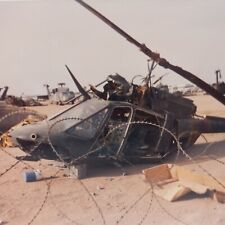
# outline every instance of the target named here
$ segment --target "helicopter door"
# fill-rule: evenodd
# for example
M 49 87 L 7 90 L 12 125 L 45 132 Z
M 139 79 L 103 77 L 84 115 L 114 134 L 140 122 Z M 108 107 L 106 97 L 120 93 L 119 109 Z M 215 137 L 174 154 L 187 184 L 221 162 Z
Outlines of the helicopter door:
M 132 123 L 130 127 L 129 132 L 127 136 L 127 143 L 123 150 L 124 154 L 128 157 L 136 157 L 140 156 L 141 157 L 155 154 L 155 149 L 157 146 L 157 141 L 159 140 L 160 134 L 160 128 L 156 125 L 160 125 L 162 122 L 160 118 L 153 114 L 137 109 L 139 110 L 135 110 L 134 117 L 134 119 L 135 123 Z
M 128 107 L 117 107 L 112 110 L 112 111 L 105 125 L 94 146 L 100 148 L 99 154 L 102 156 L 114 156 L 118 154 L 123 146 L 124 141 L 129 127 L 129 123 L 132 117 L 131 118 L 132 112 L 132 108 Z

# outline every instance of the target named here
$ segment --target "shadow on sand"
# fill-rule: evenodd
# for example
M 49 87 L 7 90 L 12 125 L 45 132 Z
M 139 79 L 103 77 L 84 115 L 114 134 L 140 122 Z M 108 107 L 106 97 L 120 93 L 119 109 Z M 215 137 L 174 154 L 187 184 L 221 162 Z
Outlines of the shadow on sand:
M 102 177 L 100 176 L 109 177 L 129 175 L 141 174 L 144 169 L 152 167 L 157 165 L 166 163 L 173 164 L 186 165 L 190 165 L 194 163 L 186 157 L 180 152 L 178 156 L 176 153 L 169 155 L 166 159 L 162 160 L 157 163 L 136 164 L 128 165 L 118 165 L 108 164 L 88 165 L 88 177 Z M 184 151 L 197 163 L 200 163 L 215 160 L 221 161 L 225 166 L 225 140 L 221 141 L 214 142 L 201 144 L 196 144 L 192 147 Z

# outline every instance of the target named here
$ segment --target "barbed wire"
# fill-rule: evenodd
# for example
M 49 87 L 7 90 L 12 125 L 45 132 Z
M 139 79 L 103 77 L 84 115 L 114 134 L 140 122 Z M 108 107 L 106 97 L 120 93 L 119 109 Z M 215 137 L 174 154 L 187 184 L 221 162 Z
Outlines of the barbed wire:
M 53 129 L 56 125 L 65 121 L 72 120 L 77 120 L 81 121 L 83 120 L 82 118 L 74 117 L 69 117 L 67 118 L 63 118 L 51 124 L 49 123 L 47 123 L 48 127 L 47 139 L 50 146 L 52 150 L 56 155 L 60 161 L 64 163 L 64 164 L 68 166 L 68 163 L 66 162 L 65 161 L 60 155 L 53 145 L 51 140 L 50 137 L 51 133 Z
M 200 169 L 213 179 L 221 186 L 225 188 L 224 184 L 220 182 L 217 178 L 193 159 L 182 147 L 179 141 L 175 135 L 170 131 L 160 125 L 144 121 L 136 121 L 134 122 L 122 123 L 117 126 L 113 127 L 106 135 L 102 145 L 88 152 L 87 153 L 76 158 L 73 158 L 72 163 L 76 163 L 82 159 L 86 158 L 90 155 L 102 150 L 107 143 L 107 137 L 118 129 L 124 126 L 128 126 L 132 124 L 140 124 L 154 126 L 164 130 L 170 134 L 176 142 L 177 148 L 177 155 L 180 151 L 188 160 L 197 165 Z M 152 184 L 147 191 L 146 191 L 130 206 L 125 211 L 116 222 L 118 225 L 140 201 L 151 191 L 151 198 L 146 212 L 137 224 L 140 225 L 144 222 L 148 215 L 151 208 L 153 199 L 156 199 L 161 209 L 169 216 L 178 222 L 187 225 L 186 223 L 181 220 L 177 218 L 172 214 L 163 206 L 154 192 Z M 54 123 L 50 125 L 48 123 L 48 140 L 49 144 L 61 162 L 63 162 L 67 166 L 71 165 L 65 162 L 56 149 L 55 149 L 50 137 L 51 131 L 55 125 L 66 120 L 74 120 L 74 119 L 82 121 L 84 119 L 73 117 L 69 118 L 66 118 L 59 120 Z M 52 182 L 51 178 L 50 182 L 46 182 L 47 187 L 45 195 L 40 207 L 32 218 L 27 224 L 30 225 L 35 221 L 40 214 L 44 207 L 48 199 Z M 106 225 L 105 217 L 103 213 L 96 200 L 90 192 L 84 183 L 80 179 L 79 182 L 87 193 L 91 198 L 101 217 L 103 225 Z M 1 172 L 0 177 L 5 174 L 13 168 L 20 162 L 22 162 L 27 166 L 34 169 L 30 164 L 24 163 L 23 157 L 19 160 L 13 155 L 6 151 L 1 148 L 1 150 L 10 156 L 17 160 L 17 161 L 2 173 Z M 0 123 L 5 119 L 17 113 L 14 112 L 7 116 L 2 119 L 0 119 Z M 65 213 L 64 217 L 68 219 L 73 223 L 78 224 L 75 220 L 70 219 Z M 35 147 L 31 152 L 32 153 L 41 143 L 38 143 Z M 132 165 L 127 159 L 123 160 Z M 209 148 L 213 143 L 209 145 L 205 151 Z M 225 165 L 225 161 L 220 163 Z M 21 113 L 21 110 L 18 111 Z
M 57 121 L 50 126 L 49 125 L 48 136 L 48 140 L 49 144 L 53 150 L 60 160 L 62 162 L 66 165 L 68 166 L 68 163 L 63 160 L 63 159 L 54 147 L 50 138 L 50 135 L 52 130 L 56 124 L 60 123 L 67 120 L 77 120 L 81 121 L 84 119 L 75 117 L 71 117 L 69 118 L 64 118 L 60 120 Z M 102 219 L 103 224 L 106 225 L 106 223 L 104 215 L 96 200 L 90 192 L 84 183 L 79 179 L 79 181 L 81 185 L 92 200 L 100 215 Z M 96 152 L 96 151 L 97 150 L 93 151 Z
M 132 205 L 130 205 L 128 209 L 126 209 L 124 213 L 120 216 L 118 220 L 116 220 L 116 224 L 118 224 L 124 219 L 127 214 L 128 216 L 128 214 L 141 200 L 151 191 L 152 193 L 153 189 L 154 188 L 150 187 L 135 201 Z M 151 206 L 152 200 L 151 199 L 149 209 Z M 139 224 L 144 222 L 141 221 L 144 221 L 144 219 L 143 220 L 142 218 L 140 223 Z M 146 216 L 142 217 L 144 218 L 144 217 Z M 148 210 L 147 211 L 148 213 Z
M 140 222 L 136 225 L 142 225 L 147 218 L 147 217 L 149 214 L 152 207 L 154 197 L 153 188 L 152 186 L 151 188 L 151 198 L 150 198 L 148 206 L 146 212 L 140 220 Z
M 0 177 L 8 172 L 13 168 L 19 163 L 21 162 L 22 163 L 27 167 L 33 170 L 35 170 L 35 168 L 29 164 L 23 161 L 23 157 L 20 158 L 22 159 L 17 159 L 15 156 L 10 153 L 6 151 L 2 148 L 0 148 L 1 150 L 9 156 L 16 160 L 16 162 L 11 166 L 2 174 L 1 175 Z M 38 210 L 32 218 L 32 219 L 26 224 L 31 225 L 38 216 L 42 210 L 44 206 L 47 201 L 47 200 L 49 193 L 50 186 L 46 180 L 46 183 L 47 187 L 43 202 L 42 201 L 41 205 Z
M 90 192 L 87 187 L 82 181 L 83 180 L 78 179 L 80 180 L 78 180 L 84 189 L 88 194 L 89 196 L 92 200 L 95 205 L 95 206 L 97 209 L 101 217 L 102 221 L 103 224 L 106 225 L 106 222 L 105 217 L 102 211 L 102 210 L 96 200 Z
M 48 199 L 50 192 L 51 185 L 53 181 L 53 179 L 54 178 L 50 179 L 50 181 L 45 180 L 47 181 L 45 181 L 47 187 L 46 190 L 44 198 L 39 208 L 35 214 L 32 218 L 27 224 L 28 225 L 30 225 L 35 221 L 42 211 Z M 59 172 L 62 170 L 60 168 L 59 171 L 58 169 L 52 177 L 55 177 L 56 177 Z
M 61 215 L 63 217 L 72 223 L 76 225 L 82 225 L 76 221 L 77 220 L 72 219 L 67 215 L 59 208 L 54 200 L 53 196 L 51 194 L 51 187 L 53 182 L 53 178 L 51 181 L 51 184 L 49 192 L 50 199 L 52 203 L 56 209 Z M 65 179 L 69 179 L 64 177 L 63 176 L 63 180 Z
M 0 125 L 5 120 L 9 119 L 10 117 L 15 116 L 19 114 L 26 114 L 26 116 L 33 115 L 37 116 L 41 121 L 47 117 L 41 114 L 36 111 L 24 108 L 22 109 L 13 111 L 5 115 L 1 118 L 0 119 Z M 16 159 L 15 165 L 10 166 L 10 168 L 6 169 L 6 171 L 2 174 L 0 174 L 0 177 L 9 171 L 16 166 L 19 162 L 23 161 L 23 159 L 27 156 L 23 156 L 19 159 L 13 156 L 13 155 L 6 151 L 5 152 L 1 146 L 0 148 L 1 150 L 7 154 L 15 159 Z M 38 148 L 41 143 L 42 142 L 37 142 L 32 148 L 30 151 L 30 155 L 31 154 Z M 19 142 L 18 145 L 18 146 L 21 150 L 22 148 L 22 147 Z M 22 121 L 26 118 L 24 118 L 20 120 Z M 30 168 L 31 166 L 27 164 Z M 34 169 L 33 167 L 32 169 Z
M 143 121 L 134 121 L 136 122 L 132 122 L 122 123 L 112 128 L 106 135 L 104 140 L 106 140 L 109 135 L 118 129 L 119 129 L 124 126 L 126 126 L 134 124 L 142 124 L 147 125 L 154 126 L 167 132 L 172 136 L 176 143 L 177 147 L 177 154 L 179 154 L 180 150 L 184 155 L 184 156 L 190 160 L 192 160 L 193 163 L 198 165 L 199 168 L 201 168 L 201 170 L 205 172 L 216 181 L 221 185 L 224 186 L 221 182 L 204 168 L 200 165 L 194 160 L 185 152 L 176 136 L 169 130 L 164 127 L 160 126 L 160 125 L 149 122 Z M 91 154 L 95 153 L 98 151 L 102 150 L 104 145 L 107 143 L 104 141 L 104 144 L 97 148 L 79 157 L 79 159 L 86 157 Z M 56 125 L 55 124 L 65 121 L 63 120 L 69 120 L 78 119 L 82 120 L 83 119 L 70 117 L 71 118 L 60 119 L 62 120 L 57 121 L 53 124 L 51 128 L 52 128 Z M 176 220 L 180 222 L 181 220 L 172 215 L 171 217 Z M 57 149 L 56 151 L 52 143 L 51 144 L 51 145 L 57 155 L 58 154 Z M 100 208 L 98 207 L 97 207 L 102 217 L 103 214 Z M 129 212 L 134 206 L 127 211 L 126 212 L 127 215 Z M 97 206 L 99 206 L 98 205 L 95 199 L 93 198 L 94 201 Z M 166 214 L 170 215 L 170 213 L 166 211 L 165 210 Z M 74 159 L 73 162 L 77 160 L 78 159 Z M 183 222 L 181 223 L 185 224 L 187 223 Z M 51 141 L 49 138 L 48 140 L 51 142 Z M 138 203 L 134 204 L 135 205 Z
M 47 186 L 45 194 L 42 202 L 40 206 L 37 211 L 32 218 L 27 224 L 27 225 L 31 225 L 37 218 L 40 214 L 44 207 L 47 201 L 49 194 L 50 189 L 50 185 L 46 180 L 46 186 Z
M 199 169 L 205 173 L 210 177 L 223 188 L 225 189 L 225 185 L 219 180 L 211 173 L 206 169 L 198 163 L 188 154 L 187 154 L 185 150 L 181 149 L 181 151 L 185 157 L 193 163 L 198 167 L 199 167 Z
M 31 115 L 35 115 L 36 116 L 40 119 L 42 120 L 47 118 L 46 117 L 46 116 L 41 114 L 34 110 L 24 108 L 22 109 L 21 109 L 10 112 L 2 117 L 0 119 L 0 124 L 5 120 L 9 118 L 10 117 L 21 114 L 25 114 L 23 115 L 27 114 L 27 116 Z M 24 119 L 26 119 L 24 118 L 22 119 L 20 120 L 22 121 Z
M 207 152 L 212 146 L 216 144 L 216 142 L 209 143 L 206 137 L 202 134 L 201 135 L 203 138 L 205 142 L 206 143 L 208 144 L 204 149 L 198 156 L 201 155 L 206 154 L 206 155 L 208 158 L 213 160 L 219 163 L 220 163 L 220 164 L 225 166 L 225 162 L 214 157 L 214 156 L 207 154 Z
M 12 154 L 4 149 L 5 148 L 0 147 L 0 148 L 2 151 L 3 152 L 14 159 L 15 160 L 19 163 L 20 161 L 22 163 L 29 168 L 34 170 L 36 169 L 29 164 L 24 161 L 23 162 L 23 157 L 26 157 L 24 156 L 23 156 L 20 158 L 19 159 L 17 158 Z M 11 169 L 7 171 L 8 173 Z
M 47 117 L 33 110 L 24 109 L 20 109 L 9 113 L 4 116 L 0 119 L 0 124 L 5 120 L 9 118 L 10 117 L 15 116 L 19 114 L 23 114 L 27 116 L 31 115 L 35 115 L 37 117 L 41 120 L 45 119 Z M 29 164 L 23 161 L 23 159 L 27 156 L 23 156 L 19 159 L 7 151 L 6 151 L 1 147 L 0 149 L 5 153 L 16 160 L 16 162 L 7 169 L 4 172 L 0 174 L 0 177 L 7 173 L 19 163 L 21 162 L 29 168 L 34 170 L 36 169 Z M 44 197 L 44 199 L 40 207 L 36 213 L 33 217 L 28 223 L 28 225 L 31 225 L 38 216 L 42 210 L 44 206 L 47 201 L 48 196 L 49 192 L 49 188 L 50 188 L 46 180 L 47 190 L 46 188 L 46 193 Z M 31 154 L 38 148 L 41 143 L 39 142 L 37 143 L 36 143 L 30 151 L 30 155 Z M 20 121 L 22 122 L 25 118 L 24 118 Z M 20 148 L 22 149 L 22 148 L 18 142 Z
M 153 194 L 158 204 L 162 210 L 164 212 L 170 217 L 174 220 L 184 225 L 189 225 L 183 221 L 175 216 L 171 213 L 163 206 L 159 200 L 159 199 L 153 191 Z
M 19 163 L 20 163 L 20 161 L 16 161 L 14 164 L 10 165 L 11 166 L 4 171 L 5 172 L 0 173 L 0 177 L 1 177 L 11 170 L 12 169 Z
M 174 134 L 169 130 L 164 127 L 160 126 L 160 125 L 149 122 L 143 121 L 134 121 L 136 122 L 121 123 L 109 130 L 104 139 L 104 140 L 103 144 L 99 147 L 77 158 L 72 161 L 75 162 L 78 158 L 80 159 L 86 157 L 91 154 L 95 153 L 103 149 L 103 147 L 106 143 L 106 141 L 109 135 L 110 135 L 117 130 L 124 126 L 126 126 L 134 124 L 138 124 L 154 126 L 167 132 L 173 137 L 176 142 L 178 151 L 181 147 L 181 146 L 178 140 Z M 75 118 L 72 117 L 68 118 L 64 118 L 57 121 L 50 126 L 48 134 L 48 140 L 50 145 L 52 149 L 56 154 L 62 162 L 66 163 L 60 156 L 51 141 L 50 136 L 51 129 L 57 124 L 62 122 L 64 121 L 76 119 L 74 120 L 82 120 L 81 118 L 73 117 Z M 153 188 L 150 188 L 147 192 L 142 195 L 133 203 L 117 221 L 116 224 L 119 224 L 122 220 L 146 195 Z M 92 195 L 82 181 L 80 181 L 82 186 L 83 186 L 86 191 L 93 201 L 98 211 L 102 218 L 103 224 L 105 225 L 105 219 L 103 213 L 98 204 Z M 147 215 L 145 214 L 142 219 L 141 217 L 140 223 L 143 223 Z M 175 215 L 172 217 L 176 219 Z M 176 220 L 179 221 L 179 219 Z M 150 205 L 149 208 L 150 210 Z

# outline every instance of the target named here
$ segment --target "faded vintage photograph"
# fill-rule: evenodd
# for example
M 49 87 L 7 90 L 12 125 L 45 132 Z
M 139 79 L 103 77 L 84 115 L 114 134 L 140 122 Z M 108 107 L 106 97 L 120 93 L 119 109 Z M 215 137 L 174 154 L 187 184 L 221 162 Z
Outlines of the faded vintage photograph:
M 177 224 L 192 225 L 221 225 L 225 224 L 225 86 L 224 80 L 225 72 L 225 2 L 221 0 L 169 0 L 9 0 L 0 0 L 0 174 L 0 225 L 101 225 L 143 225 L 148 224 L 173 225 Z

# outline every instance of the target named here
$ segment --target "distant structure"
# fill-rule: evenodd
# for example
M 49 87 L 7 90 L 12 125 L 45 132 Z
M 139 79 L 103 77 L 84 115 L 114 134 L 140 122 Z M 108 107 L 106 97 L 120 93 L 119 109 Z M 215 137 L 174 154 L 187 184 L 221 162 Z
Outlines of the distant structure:
M 213 83 L 212 86 L 218 91 L 223 94 L 225 94 L 225 83 L 222 81 L 221 83 L 220 79 L 222 79 L 221 70 L 219 69 L 215 71 L 216 77 L 216 83 Z
M 46 87 L 47 91 L 48 98 L 51 104 L 56 104 L 60 105 L 64 104 L 68 102 L 72 99 L 75 98 L 75 94 L 74 92 L 69 90 L 69 88 L 65 86 L 67 84 L 63 83 L 58 83 L 58 87 L 51 90 L 50 89 L 48 84 L 43 85 Z

